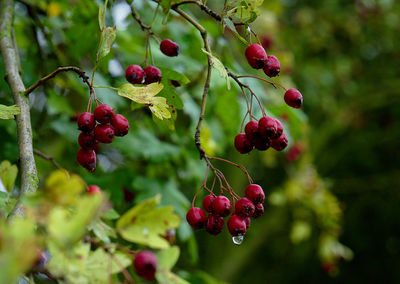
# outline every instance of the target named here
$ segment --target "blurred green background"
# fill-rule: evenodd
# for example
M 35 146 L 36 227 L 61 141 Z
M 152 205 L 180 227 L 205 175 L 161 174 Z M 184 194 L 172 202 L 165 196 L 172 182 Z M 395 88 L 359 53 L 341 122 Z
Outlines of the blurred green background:
M 398 150 L 400 138 L 400 2 L 392 0 L 336 0 L 320 1 L 270 0 L 261 5 L 261 14 L 251 25 L 269 54 L 274 54 L 281 60 L 282 73 L 275 81 L 300 90 L 305 98 L 302 110 L 293 110 L 284 104 L 282 91 L 257 80 L 244 80 L 261 99 L 268 114 L 281 118 L 289 138 L 289 149 L 282 153 L 270 151 L 240 155 L 233 149 L 233 138 L 238 133 L 246 105 L 233 81 L 231 90 L 227 90 L 225 81 L 214 70 L 202 137 L 208 155 L 223 157 L 246 166 L 255 182 L 262 185 L 267 194 L 264 217 L 253 221 L 242 246 L 234 246 L 227 230 L 215 237 L 203 232 L 193 232 L 184 220 L 177 232 L 177 243 L 183 250 L 176 272 L 193 283 L 332 283 L 400 283 L 400 155 Z M 165 16 L 152 2 L 143 0 L 133 2 L 144 23 L 153 24 L 153 31 L 162 38 L 168 37 L 180 44 L 181 54 L 176 58 L 168 58 L 161 54 L 156 40 L 150 40 L 154 65 L 172 69 L 186 75 L 191 81 L 187 86 L 175 88 L 184 105 L 178 112 L 174 130 L 151 116 L 147 110 L 136 107 L 110 90 L 97 89 L 98 98 L 129 118 L 132 130 L 129 135 L 100 149 L 98 170 L 90 175 L 75 162 L 75 154 L 78 149 L 75 114 L 85 110 L 88 97 L 87 89 L 74 74 L 62 74 L 31 95 L 34 147 L 55 158 L 64 167 L 81 175 L 89 183 L 96 183 L 109 192 L 115 208 L 122 212 L 133 202 L 137 202 L 161 192 L 163 204 L 173 204 L 183 220 L 194 194 L 204 180 L 205 164 L 199 160 L 193 137 L 199 113 L 199 105 L 204 79 L 206 56 L 201 52 L 202 42 L 198 32 L 173 13 Z M 99 37 L 97 17 L 98 3 L 91 1 L 55 1 L 17 0 L 15 26 L 24 83 L 29 86 L 59 66 L 76 65 L 88 71 L 93 67 Z M 124 70 L 128 65 L 142 63 L 145 56 L 146 36 L 130 15 L 129 7 L 125 2 L 111 1 L 112 7 L 107 15 L 107 25 L 117 24 L 117 39 L 110 55 L 103 60 L 95 77 L 95 85 L 119 86 L 125 83 Z M 227 29 L 223 33 L 221 26 L 195 6 L 186 5 L 182 8 L 194 17 L 210 32 L 212 52 L 236 74 L 266 75 L 249 67 L 243 54 L 246 46 Z M 18 152 L 15 122 L 1 120 L 0 125 L 0 159 L 17 163 Z M 215 161 L 237 193 L 243 194 L 247 179 L 236 168 Z M 13 104 L 6 81 L 0 80 L 0 104 Z M 49 162 L 37 158 L 39 174 L 42 181 L 53 168 Z M 219 13 L 223 5 L 217 1 L 208 1 L 207 5 Z M 5 77 L 1 60 L 0 77 Z M 258 118 L 262 113 L 255 107 Z

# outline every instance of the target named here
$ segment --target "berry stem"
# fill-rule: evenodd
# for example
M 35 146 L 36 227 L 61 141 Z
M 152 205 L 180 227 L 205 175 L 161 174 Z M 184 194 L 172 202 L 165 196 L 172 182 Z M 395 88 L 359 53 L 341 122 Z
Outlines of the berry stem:
M 248 180 L 251 185 L 252 181 L 252 180 L 248 172 L 244 166 L 240 165 L 225 159 L 218 157 L 209 157 L 209 159 L 217 160 L 222 161 L 229 164 L 234 166 L 242 170 L 247 176 Z
M 277 82 L 273 82 L 256 76 L 250 75 L 242 75 L 240 76 L 235 76 L 238 78 L 253 78 L 263 81 L 272 85 L 276 88 L 276 86 L 278 86 L 285 90 L 286 91 L 288 90 L 281 84 Z

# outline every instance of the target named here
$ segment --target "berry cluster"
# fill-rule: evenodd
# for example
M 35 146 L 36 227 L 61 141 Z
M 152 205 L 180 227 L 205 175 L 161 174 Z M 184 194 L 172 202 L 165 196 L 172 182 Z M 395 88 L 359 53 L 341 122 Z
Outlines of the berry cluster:
M 203 209 L 199 207 L 193 207 L 187 212 L 186 219 L 193 229 L 200 229 L 205 228 L 207 232 L 213 235 L 217 235 L 222 231 L 224 223 L 224 217 L 230 216 L 232 209 L 231 202 L 226 196 L 222 195 L 217 196 L 210 194 L 205 196 L 202 203 Z M 263 203 L 265 198 L 265 195 L 262 187 L 256 184 L 251 184 L 246 187 L 245 192 L 246 197 L 238 199 L 234 205 L 234 213 L 228 218 L 227 226 L 229 231 L 232 236 L 244 236 L 250 225 L 250 218 L 257 218 L 263 215 L 264 211 Z M 209 213 L 207 217 L 205 211 Z
M 126 68 L 125 76 L 127 81 L 133 84 L 144 84 L 146 85 L 157 82 L 160 82 L 162 78 L 162 74 L 160 70 L 156 67 L 151 65 L 147 66 L 143 69 L 138 65 L 131 65 Z M 178 44 L 168 39 L 161 40 L 160 49 L 165 55 L 172 57 L 178 56 L 180 48 L 179 48 Z
M 234 145 L 238 152 L 245 154 L 251 152 L 255 148 L 261 151 L 265 151 L 271 147 L 277 151 L 281 151 L 285 149 L 288 144 L 288 140 L 286 135 L 283 131 L 283 126 L 279 120 L 268 116 L 264 116 L 258 121 L 252 120 L 246 124 L 245 129 L 245 133 L 241 133 L 236 135 Z
M 264 73 L 269 77 L 273 77 L 277 76 L 280 72 L 280 63 L 277 57 L 273 55 L 268 56 L 265 50 L 261 45 L 257 44 L 252 44 L 246 48 L 245 55 L 248 62 L 252 68 L 257 69 L 263 69 Z
M 78 138 L 78 142 L 81 148 L 77 152 L 77 162 L 90 172 L 94 172 L 96 168 L 96 148 L 99 143 L 109 144 L 113 142 L 115 136 L 123 136 L 127 134 L 129 130 L 129 122 L 122 114 L 114 114 L 113 110 L 109 105 L 101 104 L 95 108 L 94 113 L 89 112 L 85 112 L 80 115 L 78 119 L 78 129 L 82 131 Z

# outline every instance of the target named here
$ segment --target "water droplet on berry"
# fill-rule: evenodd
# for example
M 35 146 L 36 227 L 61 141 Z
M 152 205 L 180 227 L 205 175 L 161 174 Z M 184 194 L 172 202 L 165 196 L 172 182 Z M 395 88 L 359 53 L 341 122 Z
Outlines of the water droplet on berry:
M 240 246 L 242 243 L 244 239 L 244 236 L 240 235 L 236 236 L 233 236 L 232 239 L 233 243 L 238 246 Z

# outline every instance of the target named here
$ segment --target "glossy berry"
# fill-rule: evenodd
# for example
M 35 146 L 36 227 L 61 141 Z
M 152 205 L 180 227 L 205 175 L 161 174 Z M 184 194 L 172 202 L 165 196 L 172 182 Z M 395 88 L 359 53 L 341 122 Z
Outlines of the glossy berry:
M 245 197 L 238 200 L 235 205 L 235 214 L 243 218 L 247 217 L 251 217 L 253 215 L 255 208 L 255 207 L 252 201 Z
M 224 223 L 224 221 L 223 217 L 218 216 L 214 214 L 209 214 L 207 218 L 206 225 L 205 227 L 207 232 L 213 235 L 217 235 L 218 234 L 222 231 Z
M 95 119 L 93 114 L 89 112 L 83 112 L 78 118 L 78 129 L 82 131 L 88 132 L 94 129 L 95 125 Z
M 251 219 L 250 217 L 245 217 L 247 218 L 243 218 L 244 223 L 245 221 L 246 226 L 246 230 L 250 227 L 250 223 Z
M 161 52 L 168 56 L 173 57 L 178 56 L 180 49 L 178 44 L 169 39 L 163 39 L 160 44 L 160 48 Z
M 135 257 L 134 262 L 134 266 L 136 274 L 145 279 L 150 281 L 155 279 L 155 275 L 157 270 L 157 259 L 155 255 L 150 251 L 140 251 Z
M 251 184 L 247 186 L 245 190 L 245 194 L 248 199 L 255 204 L 263 203 L 265 199 L 265 195 L 263 190 L 261 186 L 256 184 Z
M 248 139 L 252 144 L 254 144 L 256 140 L 260 138 L 260 132 L 258 131 L 258 127 L 259 123 L 257 121 L 253 120 L 252 120 L 248 122 L 245 127 L 245 132 Z
M 261 137 L 261 135 L 255 139 L 254 143 L 253 143 L 255 148 L 260 151 L 264 151 L 268 149 L 269 149 L 270 145 L 270 139 L 265 137 Z
M 201 208 L 197 207 L 192 207 L 187 213 L 186 215 L 186 219 L 189 224 L 192 228 L 196 230 L 198 229 L 202 229 L 204 226 L 207 220 L 207 217 L 205 213 Z
M 283 150 L 287 147 L 288 143 L 288 141 L 287 137 L 285 133 L 283 133 L 279 138 L 273 139 L 271 141 L 271 147 L 278 151 L 282 151 Z
M 86 150 L 81 148 L 81 149 L 78 150 L 77 155 L 77 159 L 78 163 L 88 170 L 89 172 L 93 172 L 96 168 L 96 154 L 94 150 Z
M 89 185 L 88 188 L 87 193 L 90 194 L 100 194 L 101 192 L 100 186 L 99 188 L 97 185 Z
M 255 210 L 252 217 L 254 218 L 258 218 L 262 216 L 264 213 L 264 208 L 263 204 L 260 203 L 255 205 Z
M 114 129 L 116 137 L 117 136 L 125 136 L 128 132 L 130 128 L 128 120 L 122 115 L 120 114 L 116 114 L 112 117 L 111 122 L 111 124 Z
M 268 61 L 265 65 L 263 69 L 264 73 L 268 76 L 270 77 L 274 77 L 278 75 L 280 71 L 280 63 L 276 56 L 272 55 L 269 55 L 268 57 Z
M 222 195 L 218 196 L 217 196 L 215 200 L 213 202 L 213 206 L 214 214 L 216 214 L 218 216 L 225 217 L 229 215 L 231 211 L 231 203 L 228 198 Z
M 301 93 L 296 89 L 292 88 L 293 89 L 290 89 L 285 92 L 284 99 L 287 105 L 288 105 L 294 108 L 299 108 L 302 106 L 303 102 L 303 98 Z
M 140 84 L 144 81 L 143 80 L 145 73 L 143 69 L 138 65 L 131 65 L 127 67 L 125 75 L 127 81 L 133 84 Z
M 95 136 L 98 141 L 102 143 L 108 144 L 113 142 L 115 135 L 114 129 L 109 125 L 97 125 L 95 129 Z
M 203 208 L 206 212 L 213 212 L 213 203 L 216 198 L 214 195 L 210 194 L 206 196 L 205 196 L 202 202 Z
M 283 126 L 281 122 L 277 119 L 274 119 L 276 124 L 276 130 L 277 128 L 276 135 L 272 137 L 274 139 L 280 137 L 283 133 Z
M 275 136 L 277 132 L 277 126 L 276 121 L 274 118 L 266 116 L 263 116 L 259 121 L 258 126 L 258 130 L 262 136 L 266 137 L 271 138 Z
M 78 142 L 80 146 L 84 149 L 94 149 L 94 148 L 97 144 L 97 142 L 94 135 L 94 131 L 90 131 L 92 132 L 81 132 L 79 136 L 78 137 Z
M 94 111 L 94 116 L 96 120 L 97 121 L 102 124 L 106 124 L 109 123 L 114 114 L 113 110 L 112 109 L 109 105 L 103 104 L 98 106 L 97 106 Z
M 240 217 L 236 215 L 232 215 L 229 219 L 227 224 L 228 228 L 229 231 L 232 236 L 243 236 L 246 232 L 246 222 Z
M 162 77 L 161 71 L 156 67 L 154 66 L 148 66 L 144 68 L 145 76 L 145 84 L 148 84 L 156 82 L 160 82 Z
M 244 154 L 248 153 L 254 148 L 253 144 L 249 141 L 245 133 L 241 133 L 237 135 L 236 135 L 234 143 L 234 145 L 236 149 L 239 153 Z
M 246 48 L 245 55 L 250 66 L 256 69 L 260 69 L 264 67 L 265 64 L 268 59 L 267 55 L 264 49 L 261 45 L 257 44 L 252 44 Z

